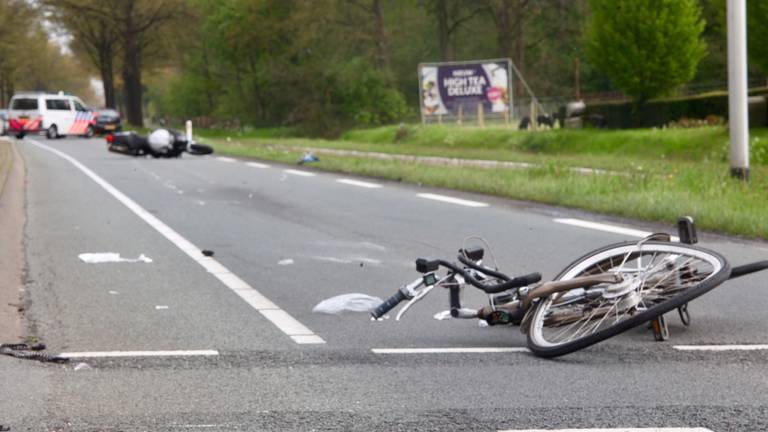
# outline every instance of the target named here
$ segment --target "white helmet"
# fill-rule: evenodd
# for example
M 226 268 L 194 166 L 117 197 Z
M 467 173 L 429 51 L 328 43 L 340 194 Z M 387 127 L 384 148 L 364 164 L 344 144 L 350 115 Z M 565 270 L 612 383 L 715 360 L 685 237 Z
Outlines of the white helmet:
M 157 153 L 167 153 L 171 149 L 172 149 L 175 138 L 168 130 L 164 129 L 159 129 L 154 131 L 150 134 L 148 138 L 148 142 L 153 151 Z

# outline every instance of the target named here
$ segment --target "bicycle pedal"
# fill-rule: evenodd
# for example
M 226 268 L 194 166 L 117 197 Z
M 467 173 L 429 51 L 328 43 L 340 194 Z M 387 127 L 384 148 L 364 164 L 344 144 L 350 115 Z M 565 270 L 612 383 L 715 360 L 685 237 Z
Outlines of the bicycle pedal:
M 491 313 L 485 318 L 486 322 L 491 326 L 498 325 L 512 324 L 512 316 L 509 312 L 502 310 L 496 310 Z
M 653 331 L 655 340 L 660 342 L 665 341 L 669 339 L 669 331 L 668 324 L 664 316 L 660 315 L 651 321 L 651 327 Z

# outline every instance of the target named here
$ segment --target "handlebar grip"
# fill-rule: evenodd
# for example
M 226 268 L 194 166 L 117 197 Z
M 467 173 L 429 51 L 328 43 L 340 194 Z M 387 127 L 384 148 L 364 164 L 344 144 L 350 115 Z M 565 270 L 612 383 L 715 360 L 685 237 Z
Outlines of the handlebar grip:
M 376 319 L 380 318 L 382 316 L 388 312 L 396 306 L 402 301 L 406 299 L 406 296 L 399 289 L 395 294 L 383 303 L 376 308 L 371 312 L 371 316 Z
M 515 281 L 519 281 L 521 287 L 530 285 L 534 283 L 539 282 L 542 278 L 541 273 L 536 272 L 529 274 L 525 275 L 514 278 Z

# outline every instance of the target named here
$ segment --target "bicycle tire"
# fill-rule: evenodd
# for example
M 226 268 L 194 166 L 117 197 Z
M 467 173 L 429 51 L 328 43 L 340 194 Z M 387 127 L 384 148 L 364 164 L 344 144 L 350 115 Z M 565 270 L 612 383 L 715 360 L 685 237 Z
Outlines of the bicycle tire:
M 575 261 L 562 271 L 554 280 L 568 280 L 578 276 L 608 272 L 621 273 L 625 279 L 624 283 L 604 284 L 586 289 L 579 288 L 555 294 L 540 300 L 533 311 L 527 334 L 528 347 L 535 355 L 543 357 L 556 357 L 582 349 L 649 321 L 694 299 L 714 288 L 728 279 L 731 269 L 726 259 L 716 252 L 695 246 L 676 243 L 648 241 L 638 248 L 638 242 L 626 242 L 609 245 L 588 253 Z M 572 336 L 559 342 L 555 340 L 560 336 L 564 338 L 572 328 L 581 323 Z M 651 258 L 643 272 L 643 257 Z M 615 317 L 603 325 L 611 314 L 615 306 Z M 593 318 L 601 320 L 584 329 Z M 649 279 L 656 284 L 650 288 L 645 284 Z M 636 262 L 637 267 L 633 269 L 628 265 Z M 556 328 L 558 332 L 557 336 L 544 333 L 553 333 Z M 675 276 L 675 282 L 667 280 L 671 276 Z M 559 305 L 552 306 L 555 300 L 559 300 Z M 573 305 L 569 314 L 568 305 Z M 581 309 L 581 318 L 576 312 Z M 593 302 L 601 299 L 599 305 Z M 550 326 L 545 326 L 547 318 Z M 654 262 L 658 256 L 660 262 Z M 577 335 L 584 328 L 583 334 Z

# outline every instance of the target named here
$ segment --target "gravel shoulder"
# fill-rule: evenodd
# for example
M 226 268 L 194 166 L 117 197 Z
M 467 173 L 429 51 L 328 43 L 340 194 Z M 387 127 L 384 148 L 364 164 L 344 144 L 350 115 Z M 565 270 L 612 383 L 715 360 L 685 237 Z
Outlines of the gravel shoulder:
M 3 258 L 0 262 L 0 343 L 6 343 L 18 341 L 22 336 L 21 314 L 24 308 L 20 300 L 20 291 L 23 287 L 22 278 L 24 265 L 23 244 L 23 231 L 25 219 L 24 204 L 24 183 L 25 173 L 23 161 L 12 141 L 0 138 L 0 221 L 4 221 L 0 226 L 0 254 Z

